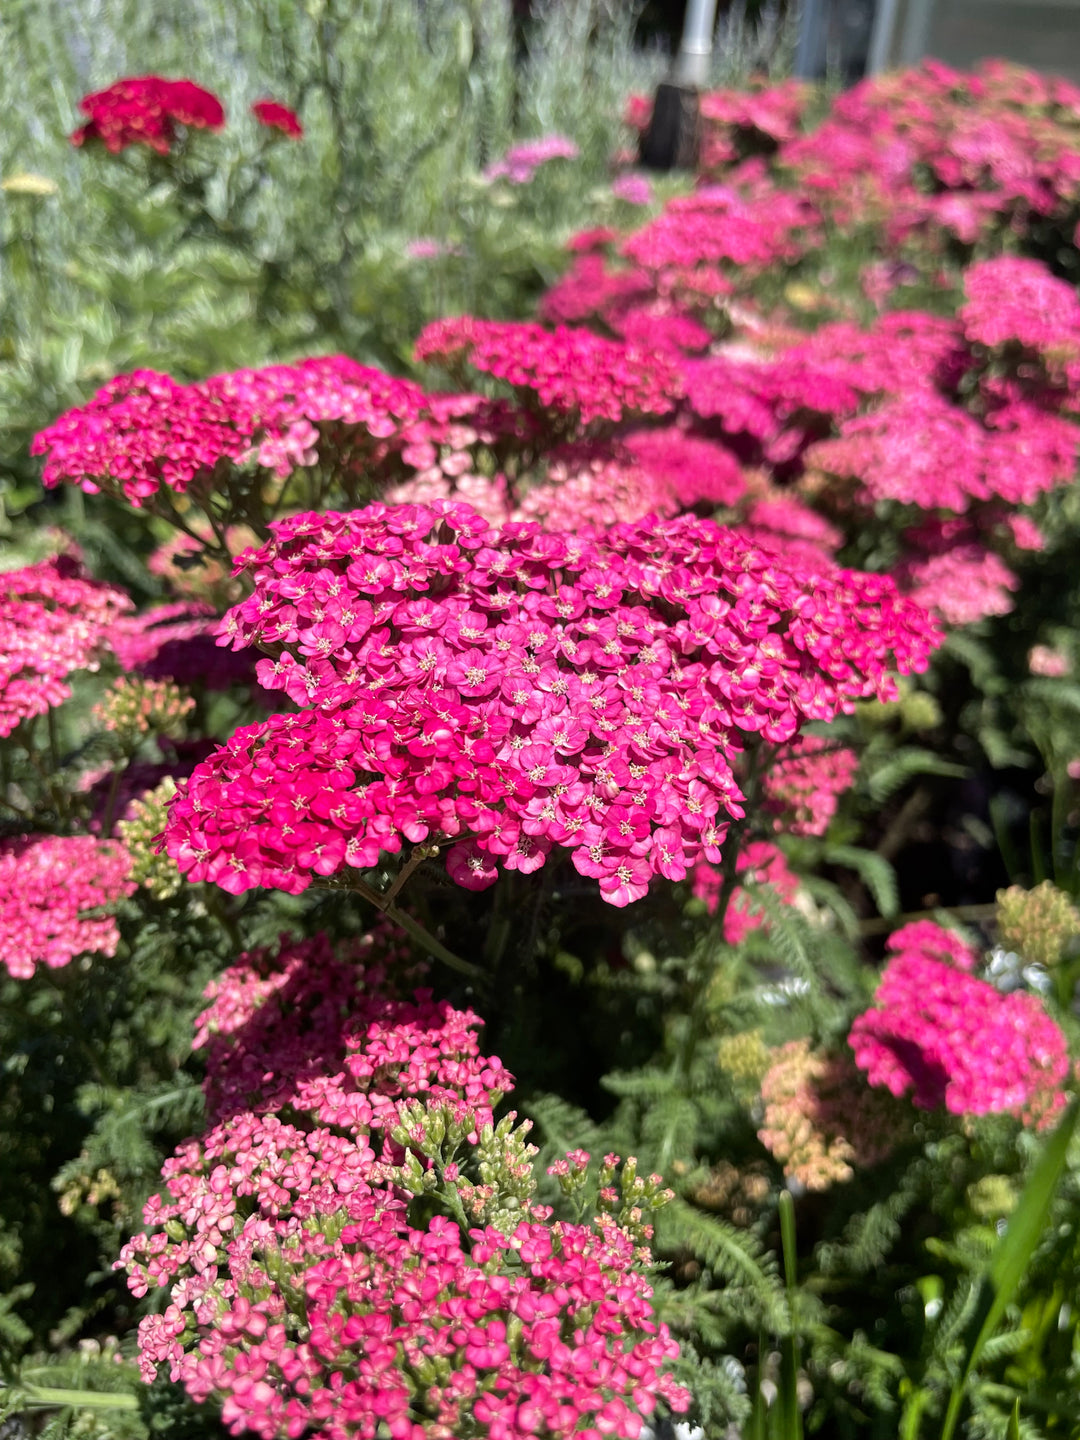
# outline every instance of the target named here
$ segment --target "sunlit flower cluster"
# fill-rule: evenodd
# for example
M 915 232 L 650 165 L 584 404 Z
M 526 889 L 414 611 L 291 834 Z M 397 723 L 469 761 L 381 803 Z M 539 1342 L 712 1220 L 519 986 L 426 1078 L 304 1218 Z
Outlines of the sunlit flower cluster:
M 558 413 L 577 416 L 583 426 L 597 419 L 616 421 L 634 414 L 669 414 L 682 388 L 678 373 L 667 357 L 634 345 L 607 340 L 586 329 L 559 326 L 552 332 L 538 325 L 495 322 L 464 316 L 432 322 L 421 334 L 415 347 L 416 359 L 456 365 L 464 364 L 500 379 L 519 390 L 534 393 L 541 406 Z
M 381 443 L 423 412 L 425 397 L 418 387 L 337 355 L 256 370 L 232 372 L 186 386 L 153 371 L 138 371 L 109 382 L 85 406 L 70 410 L 34 438 L 32 453 L 45 455 L 44 484 L 75 483 L 91 494 L 101 489 L 141 506 L 163 489 L 182 494 L 198 480 L 212 481 L 220 463 L 239 466 L 255 463 L 282 480 L 296 468 L 313 467 L 328 446 L 342 470 L 381 457 Z
M 760 1086 L 765 1115 L 757 1138 L 783 1166 L 784 1174 L 814 1192 L 851 1179 L 856 1170 L 884 1161 L 905 1135 L 901 1109 L 893 1101 L 868 1087 L 848 1055 L 833 1055 L 814 1049 L 808 1039 L 790 1041 L 775 1052 Z
M 749 737 L 788 741 L 806 719 L 829 719 L 867 694 L 893 695 L 892 671 L 923 668 L 939 636 L 925 613 L 899 598 L 888 578 L 837 570 L 809 577 L 719 526 L 687 517 L 571 536 L 513 523 L 494 531 L 469 507 L 443 503 L 429 508 L 375 505 L 348 515 L 306 515 L 276 525 L 274 542 L 248 558 L 255 593 L 227 616 L 222 638 L 281 651 L 258 665 L 260 684 L 310 708 L 241 730 L 193 775 L 171 809 L 166 844 L 185 872 L 238 892 L 260 884 L 295 891 L 346 866 L 364 869 L 405 842 L 450 844 L 446 867 L 457 883 L 480 890 L 495 881 L 499 865 L 528 872 L 542 866 L 553 846 L 568 849 L 578 872 L 598 879 L 603 898 L 621 906 L 644 895 L 653 876 L 680 879 L 699 858 L 718 862 L 727 820 L 743 813 L 732 761 Z
M 683 1410 L 689 1399 L 664 1373 L 678 1348 L 652 1315 L 649 1286 L 634 1235 L 606 1213 L 589 1225 L 552 1223 L 550 1211 L 532 1204 L 531 1149 L 510 1117 L 493 1130 L 489 1114 L 511 1081 L 497 1061 L 478 1057 L 474 1016 L 431 1001 L 387 999 L 365 985 L 365 1013 L 354 1016 L 342 1058 L 340 998 L 351 982 L 319 936 L 272 961 L 266 955 L 246 957 L 217 984 L 200 1033 L 216 1049 L 211 1089 L 216 1111 L 247 1082 L 227 1078 L 232 1063 L 247 1072 L 271 1032 L 258 1024 L 249 1050 L 246 1032 L 250 1021 L 287 1016 L 286 1089 L 297 1125 L 269 1114 L 231 1108 L 203 1137 L 182 1146 L 162 1170 L 167 1192 L 146 1206 L 147 1233 L 133 1238 L 121 1256 L 135 1294 L 169 1286 L 171 1303 L 139 1324 L 140 1361 L 147 1380 L 162 1366 L 198 1401 L 217 1400 L 227 1427 L 273 1440 L 306 1431 L 328 1437 L 371 1437 L 381 1423 L 402 1440 L 446 1440 L 450 1436 L 495 1437 L 628 1434 L 661 1398 Z M 466 1207 L 501 1217 L 463 1231 Z M 305 1032 L 318 1048 L 304 1058 L 297 1045 Z M 425 1196 L 425 1219 L 410 1213 L 413 1196 Z

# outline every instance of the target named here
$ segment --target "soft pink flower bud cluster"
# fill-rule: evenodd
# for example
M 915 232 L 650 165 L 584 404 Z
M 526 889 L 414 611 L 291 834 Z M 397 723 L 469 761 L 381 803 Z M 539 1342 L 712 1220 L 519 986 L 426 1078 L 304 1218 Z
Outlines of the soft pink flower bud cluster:
M 103 700 L 91 712 L 105 730 L 115 735 L 124 748 L 137 746 L 140 740 L 150 734 L 179 738 L 183 737 L 186 716 L 195 708 L 194 699 L 169 682 L 122 677 L 113 683 Z
M 936 611 L 948 625 L 967 625 L 988 616 L 1008 614 L 1013 608 L 1011 593 L 1019 587 L 1019 579 L 997 555 L 977 545 L 960 545 L 951 551 L 905 567 L 904 578 L 905 588 L 913 600 L 930 610 Z
M 568 849 L 579 872 L 597 879 L 604 899 L 621 906 L 644 895 L 655 874 L 679 880 L 699 857 L 718 862 L 728 817 L 743 814 L 732 762 L 748 736 L 785 742 L 806 719 L 830 719 L 865 695 L 892 696 L 892 670 L 923 669 L 939 635 L 924 612 L 899 598 L 888 578 L 838 570 L 808 574 L 712 523 L 687 517 L 570 536 L 516 523 L 493 530 L 470 508 L 445 502 L 428 507 L 374 505 L 348 515 L 309 515 L 278 523 L 272 543 L 247 557 L 255 593 L 227 615 L 222 639 L 280 649 L 280 658 L 259 662 L 260 682 L 311 708 L 242 730 L 194 774 L 173 805 L 166 834 L 168 850 L 187 874 L 238 892 L 261 884 L 296 892 L 345 866 L 365 868 L 407 842 L 453 842 L 446 866 L 457 883 L 479 890 L 494 882 L 499 867 L 535 871 L 554 846 Z
M 631 1435 L 660 1398 L 683 1410 L 689 1399 L 664 1373 L 679 1349 L 652 1316 L 651 1295 L 634 1238 L 605 1215 L 594 1226 L 551 1223 L 550 1211 L 533 1206 L 510 1224 L 463 1230 L 443 1214 L 415 1223 L 409 1213 L 410 1194 L 431 1193 L 427 1181 L 465 1187 L 484 1113 L 501 1091 L 485 1091 L 484 1066 L 501 1089 L 510 1080 L 497 1061 L 477 1057 L 474 1016 L 422 999 L 403 1003 L 371 994 L 367 1000 L 382 1019 L 357 1026 L 342 1073 L 308 1076 L 290 1104 L 301 1125 L 242 1110 L 179 1149 L 162 1170 L 168 1193 L 146 1205 L 147 1231 L 127 1244 L 119 1261 L 135 1294 L 170 1286 L 169 1306 L 139 1324 L 140 1360 L 147 1380 L 164 1364 L 196 1401 L 218 1400 L 226 1426 L 272 1440 L 314 1431 L 330 1440 L 372 1437 L 382 1429 L 399 1440 L 448 1440 L 462 1434 L 511 1440 L 537 1435 Z M 265 957 L 247 957 L 218 984 L 208 1023 L 218 1025 L 218 1080 L 231 1059 L 243 1059 L 246 1019 L 298 997 L 309 1018 L 321 1025 L 320 971 L 331 959 L 321 938 L 304 944 L 299 966 L 287 950 L 280 959 L 285 982 L 277 986 Z M 336 1089 L 353 1097 L 324 1128 L 325 1094 Z M 426 1157 L 433 1143 L 449 1159 L 440 1177 Z M 383 1160 L 370 1147 L 371 1129 L 382 1132 Z
M 1028 654 L 1028 668 L 1032 675 L 1050 678 L 1062 678 L 1068 675 L 1072 669 L 1069 657 L 1062 649 L 1040 644 L 1032 647 Z
M 136 888 L 129 879 L 130 861 L 122 845 L 85 836 L 66 837 L 35 835 L 4 841 L 0 847 L 0 959 L 14 979 L 29 979 L 38 965 L 53 969 L 68 965 L 76 956 L 92 953 L 114 955 L 120 937 L 115 918 L 107 915 L 91 918 L 85 913 L 114 905 Z
M 896 1097 L 909 1093 L 915 1105 L 926 1110 L 943 1106 L 959 1116 L 1006 1112 L 1036 1125 L 1047 1124 L 1065 1103 L 1064 1089 L 1070 1069 L 1066 1038 L 1035 995 L 1018 991 L 1006 994 L 970 973 L 979 957 L 953 935 L 930 922 L 920 922 L 895 932 L 887 944 L 893 953 L 886 966 L 872 1008 L 855 1019 L 848 1040 L 871 1085 L 887 1087 Z
M 96 670 L 101 656 L 109 651 L 116 624 L 132 603 L 122 592 L 89 579 L 75 560 L 63 555 L 38 564 L 0 574 L 0 738 L 9 735 L 21 721 L 43 713 L 67 699 L 72 694 L 65 680 L 75 670 Z

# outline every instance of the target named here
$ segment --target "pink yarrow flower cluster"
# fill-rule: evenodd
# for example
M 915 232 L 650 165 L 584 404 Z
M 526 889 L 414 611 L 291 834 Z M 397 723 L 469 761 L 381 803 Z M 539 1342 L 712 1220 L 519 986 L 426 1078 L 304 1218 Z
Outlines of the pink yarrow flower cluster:
M 892 955 L 885 968 L 871 1009 L 856 1018 L 848 1038 L 858 1064 L 872 1085 L 883 1086 L 897 1096 L 910 1093 L 914 1105 L 924 1109 L 944 1107 L 956 1115 L 1007 1113 L 1039 1126 L 1048 1123 L 1064 1104 L 1069 1061 L 1066 1038 L 1036 996 L 1020 991 L 1005 994 L 971 974 L 979 957 L 955 936 L 930 922 L 919 922 L 895 932 L 887 942 Z
M 794 900 L 800 884 L 799 877 L 790 868 L 783 853 L 771 842 L 754 840 L 746 844 L 740 852 L 736 864 L 736 873 L 741 883 L 734 886 L 724 917 L 723 926 L 724 940 L 731 945 L 740 944 L 753 930 L 768 929 L 769 916 L 755 895 L 755 887 L 769 886 L 780 903 L 789 904 Z M 691 877 L 691 891 L 694 897 L 705 904 L 710 914 L 717 910 L 721 891 L 721 875 L 715 867 L 700 859 L 694 867 Z
M 678 373 L 669 358 L 638 346 L 607 340 L 586 329 L 558 326 L 553 332 L 539 325 L 496 322 L 465 316 L 436 321 L 424 328 L 415 346 L 417 360 L 462 363 L 503 380 L 515 388 L 534 393 L 542 406 L 557 412 L 576 414 L 584 427 L 598 418 L 617 422 L 634 413 L 662 415 L 671 411 L 682 388 Z
M 151 75 L 118 80 L 104 90 L 84 96 L 78 106 L 90 119 L 70 136 L 73 145 L 80 147 L 91 141 L 99 141 L 113 154 L 136 144 L 145 145 L 161 154 L 168 154 L 177 140 L 176 125 L 192 129 L 220 130 L 225 125 L 225 113 L 217 97 L 188 79 L 171 80 Z
M 590 536 L 546 532 L 533 523 L 492 528 L 464 504 L 373 507 L 346 515 L 304 515 L 275 525 L 275 540 L 247 558 L 255 593 L 225 617 L 222 640 L 281 651 L 258 665 L 260 683 L 309 708 L 242 730 L 194 774 L 172 805 L 165 844 L 184 872 L 238 892 L 261 884 L 296 892 L 345 866 L 365 868 L 406 842 L 448 844 L 447 869 L 457 883 L 477 890 L 495 882 L 499 866 L 532 872 L 556 846 L 618 906 L 642 897 L 654 875 L 679 880 L 699 857 L 718 862 L 728 818 L 743 814 L 733 763 L 749 736 L 786 742 L 806 719 L 829 719 L 865 695 L 894 695 L 893 669 L 923 669 L 939 635 L 925 613 L 898 597 L 889 579 L 836 569 L 809 577 L 713 523 L 692 518 L 624 525 Z
M 71 697 L 67 677 L 76 670 L 96 670 L 103 655 L 108 653 L 117 624 L 132 604 L 127 596 L 109 586 L 91 580 L 74 559 L 63 555 L 24 568 L 0 574 L 0 738 L 10 735 L 21 721 L 43 713 Z
M 207 1007 L 197 1019 L 193 1049 L 205 1049 L 207 1116 L 215 1124 L 245 1111 L 267 1114 L 289 1108 L 311 1114 L 323 1124 L 367 1131 L 397 1124 L 395 1104 L 402 1095 L 418 1095 L 469 1114 L 477 1126 L 493 1123 L 493 1109 L 513 1087 L 513 1080 L 497 1058 L 480 1056 L 476 1032 L 482 1022 L 472 1011 L 458 1011 L 421 990 L 406 999 L 403 990 L 418 971 L 389 922 L 381 922 L 372 933 L 333 949 L 325 934 L 283 944 L 277 953 L 261 949 L 244 955 L 206 988 Z
M 51 969 L 63 968 L 79 955 L 95 953 L 112 957 L 119 941 L 119 931 L 112 915 L 89 917 L 84 913 L 112 905 L 136 889 L 129 879 L 130 861 L 122 845 L 85 836 L 66 837 L 35 835 L 4 841 L 0 847 L 0 958 L 14 979 L 29 979 L 38 965 Z
M 486 180 L 506 179 L 511 184 L 520 185 L 530 183 L 539 168 L 557 159 L 577 159 L 580 152 L 574 141 L 562 135 L 551 134 L 510 148 L 503 157 L 486 168 L 483 174 Z
M 776 815 L 775 827 L 799 835 L 823 836 L 836 812 L 839 796 L 850 788 L 857 772 L 859 761 L 855 752 L 822 736 L 802 736 L 790 745 L 763 774 L 763 787 L 766 810 Z
M 300 1125 L 249 1111 L 235 1113 L 180 1149 L 162 1170 L 167 1192 L 146 1206 L 147 1231 L 127 1244 L 119 1261 L 135 1294 L 169 1286 L 168 1307 L 139 1324 L 140 1364 L 148 1381 L 163 1364 L 196 1401 L 217 1400 L 228 1428 L 273 1440 L 308 1432 L 336 1440 L 374 1436 L 382 1426 L 399 1440 L 444 1440 L 463 1435 L 509 1440 L 537 1436 L 630 1434 L 661 1397 L 683 1410 L 689 1399 L 665 1373 L 678 1348 L 652 1314 L 650 1289 L 634 1239 L 608 1215 L 589 1226 L 551 1223 L 551 1211 L 530 1205 L 529 1167 L 515 1179 L 526 1201 L 511 1218 L 462 1231 L 460 1219 L 411 1217 L 410 1194 L 432 1194 L 423 1173 L 483 1208 L 495 1196 L 468 1180 L 490 1110 L 510 1081 L 497 1062 L 476 1056 L 475 1017 L 429 1001 L 401 1002 L 372 995 L 379 1022 L 363 1016 L 341 1073 L 312 1077 L 290 1102 Z M 296 998 L 314 1019 L 325 941 L 306 943 L 299 971 L 286 950 L 280 960 L 290 979 L 276 988 L 263 958 L 247 958 L 218 985 L 208 1023 L 219 1025 L 219 1071 L 235 1044 L 244 1058 L 243 1018 Z M 352 1104 L 337 1107 L 326 1129 L 327 1094 L 347 1090 Z M 444 1158 L 437 1174 L 429 1157 L 433 1144 Z
M 33 439 L 32 453 L 46 455 L 43 476 L 46 487 L 72 482 L 91 494 L 103 489 L 139 507 L 164 489 L 183 494 L 198 480 L 214 478 L 219 463 L 237 466 L 255 462 L 281 480 L 330 452 L 345 473 L 363 457 L 364 469 L 382 457 L 385 443 L 424 411 L 426 397 L 418 387 L 337 355 L 256 370 L 224 374 L 185 386 L 162 374 L 144 370 L 112 380 L 84 406 L 68 411 Z

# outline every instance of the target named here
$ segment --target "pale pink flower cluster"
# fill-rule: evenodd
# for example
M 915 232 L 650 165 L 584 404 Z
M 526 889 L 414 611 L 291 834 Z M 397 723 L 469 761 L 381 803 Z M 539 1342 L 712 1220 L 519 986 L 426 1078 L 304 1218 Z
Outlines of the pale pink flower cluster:
M 806 453 L 807 464 L 828 474 L 860 480 L 868 500 L 891 499 L 929 509 L 967 510 L 973 501 L 1003 500 L 1010 505 L 1032 504 L 1040 494 L 1070 479 L 1075 469 L 1080 430 L 1068 421 L 1022 401 L 999 406 L 982 425 L 970 414 L 927 387 L 884 402 L 869 413 L 841 423 L 839 437 L 817 443 Z
M 139 1324 L 140 1363 L 148 1381 L 163 1364 L 196 1401 L 217 1400 L 226 1426 L 272 1440 L 311 1432 L 335 1440 L 374 1436 L 381 1426 L 400 1440 L 445 1440 L 464 1432 L 499 1440 L 574 1433 L 588 1440 L 634 1432 L 659 1398 L 682 1410 L 690 1399 L 665 1373 L 679 1348 L 652 1316 L 651 1292 L 633 1236 L 606 1214 L 591 1225 L 552 1223 L 550 1210 L 528 1205 L 503 1225 L 478 1225 L 467 1234 L 445 1214 L 413 1218 L 409 1194 L 432 1193 L 422 1175 L 468 1194 L 480 1132 L 511 1079 L 496 1061 L 478 1057 L 474 1016 L 424 998 L 399 1002 L 371 993 L 347 1040 L 347 1056 L 323 1053 L 289 1098 L 295 1122 L 239 1110 L 180 1148 L 162 1170 L 167 1192 L 146 1205 L 147 1232 L 130 1241 L 119 1260 L 136 1295 L 169 1286 L 169 1305 Z M 319 1045 L 336 1036 L 320 982 L 323 966 L 335 964 L 322 937 L 304 944 L 299 966 L 287 949 L 279 960 L 286 980 L 277 985 L 266 956 L 242 957 L 237 974 L 222 977 L 203 1025 L 217 1025 L 217 1089 L 231 1059 L 247 1060 L 246 1022 L 266 1009 L 287 1018 L 289 1046 L 295 1047 L 309 1021 Z M 432 1142 L 447 1158 L 438 1175 L 429 1157 Z M 337 972 L 329 988 L 339 994 L 348 982 Z
M 501 159 L 488 166 L 482 174 L 486 180 L 506 179 L 511 184 L 520 185 L 530 183 L 538 169 L 556 159 L 572 160 L 579 157 L 580 151 L 575 142 L 567 137 L 557 134 L 550 134 L 510 148 Z
M 242 729 L 191 777 L 172 806 L 165 843 L 184 872 L 237 892 L 262 884 L 295 892 L 345 866 L 365 869 L 404 842 L 450 844 L 446 867 L 457 883 L 480 890 L 495 881 L 499 866 L 530 872 L 542 866 L 553 846 L 568 850 L 578 872 L 597 879 L 604 899 L 621 906 L 644 895 L 653 876 L 681 879 L 699 858 L 718 861 L 728 818 L 743 814 L 733 763 L 748 736 L 786 742 L 806 719 L 830 719 L 867 695 L 895 695 L 892 670 L 923 669 L 940 636 L 924 611 L 899 598 L 889 578 L 836 569 L 809 574 L 714 524 L 687 517 L 574 535 L 514 523 L 495 530 L 464 504 L 372 507 L 350 514 L 305 515 L 276 524 L 273 542 L 247 557 L 255 592 L 225 618 L 222 640 L 281 652 L 258 665 L 260 683 L 309 708 Z
M 853 1179 L 856 1168 L 867 1168 L 887 1159 L 902 1137 L 899 1108 L 866 1085 L 849 1056 L 834 1055 L 814 1049 L 808 1039 L 790 1041 L 774 1052 L 772 1062 L 761 1083 L 761 1098 L 764 1105 L 763 1125 L 757 1132 L 762 1145 L 783 1165 L 784 1174 L 814 1192 Z
M 1012 592 L 1019 587 L 1019 579 L 996 554 L 979 545 L 959 545 L 951 551 L 904 567 L 903 588 L 919 604 L 938 613 L 948 625 L 968 625 L 988 616 L 1008 614 L 1013 608 Z
M 62 556 L 0 574 L 0 738 L 10 735 L 21 721 L 42 714 L 71 696 L 66 677 L 76 670 L 96 670 L 102 656 L 108 653 L 117 622 L 132 605 L 128 597 L 111 587 L 91 580 L 73 558 Z
M 674 425 L 628 431 L 614 442 L 561 446 L 550 453 L 544 480 L 530 488 L 509 519 L 541 521 L 548 529 L 575 531 L 584 526 L 607 526 L 638 520 L 650 513 L 664 519 L 696 506 L 708 509 L 736 504 L 746 488 L 739 464 L 726 448 Z
M 1032 675 L 1051 678 L 1061 678 L 1067 676 L 1071 670 L 1070 659 L 1064 651 L 1055 647 L 1040 644 L 1032 647 L 1028 653 L 1028 668 Z
M 121 845 L 87 836 L 56 836 L 32 835 L 0 843 L 0 959 L 14 979 L 29 979 L 38 965 L 52 969 L 63 968 L 79 955 L 95 953 L 113 956 L 119 941 L 119 931 L 113 915 L 88 917 L 85 912 L 113 906 L 136 888 L 129 880 L 130 860 Z
M 613 196 L 629 204 L 643 206 L 651 204 L 653 200 L 653 192 L 652 185 L 648 177 L 640 173 L 625 172 L 613 180 L 611 188 Z
M 836 812 L 839 796 L 851 787 L 860 763 L 854 751 L 822 736 L 802 736 L 788 746 L 763 773 L 764 808 L 775 815 L 774 826 L 798 835 L 823 836 Z
M 1040 261 L 1012 256 L 1002 256 L 972 264 L 964 273 L 965 303 L 958 313 L 968 339 L 991 349 L 1014 343 L 1041 354 L 1056 354 L 1058 359 L 1073 358 L 1080 354 L 1080 300 L 1073 285 L 1052 275 Z
M 884 970 L 873 1007 L 856 1018 L 848 1038 L 856 1060 L 872 1085 L 885 1087 L 897 1096 L 910 1093 L 913 1103 L 924 1110 L 942 1107 L 957 1115 L 1006 1113 L 1038 1125 L 1047 1124 L 1066 1102 L 1065 1090 L 1070 1068 L 1066 1038 L 1035 995 L 1019 991 L 1006 994 L 969 973 L 978 961 L 974 952 L 948 932 L 926 921 L 897 931 L 887 943 L 893 953 Z

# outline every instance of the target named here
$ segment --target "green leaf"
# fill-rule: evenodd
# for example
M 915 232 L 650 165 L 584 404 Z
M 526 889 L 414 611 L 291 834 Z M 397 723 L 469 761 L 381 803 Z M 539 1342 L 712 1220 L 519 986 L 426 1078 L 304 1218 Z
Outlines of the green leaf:
M 1069 1145 L 1080 1113 L 1080 1101 L 1074 1100 L 1056 1129 L 1046 1142 L 1043 1152 L 1033 1169 L 1018 1203 L 978 1282 L 979 1293 L 975 1319 L 981 1322 L 970 1344 L 962 1372 L 952 1389 L 940 1440 L 952 1440 L 965 1396 L 967 1384 L 987 1343 L 1000 1322 L 1027 1269 L 1044 1231 L 1055 1191 L 1066 1164 Z
M 965 767 L 945 760 L 931 751 L 917 747 L 903 747 L 895 752 L 892 757 L 868 776 L 868 788 L 871 800 L 881 804 L 903 786 L 907 780 L 917 775 L 938 775 L 957 778 L 963 777 L 967 772 Z
M 849 845 L 829 845 L 824 848 L 823 857 L 828 863 L 839 865 L 854 870 L 870 892 L 879 911 L 886 918 L 897 915 L 899 907 L 898 890 L 894 868 L 885 857 L 869 850 Z

